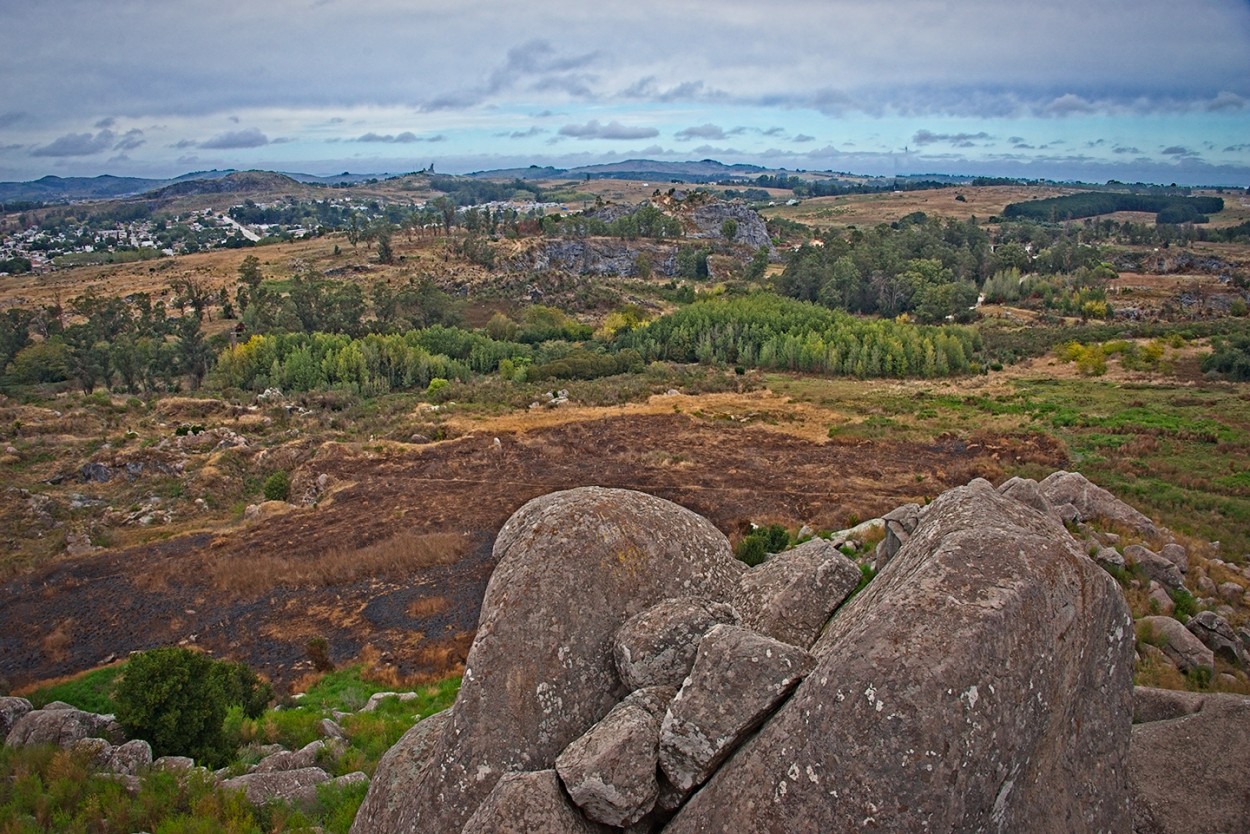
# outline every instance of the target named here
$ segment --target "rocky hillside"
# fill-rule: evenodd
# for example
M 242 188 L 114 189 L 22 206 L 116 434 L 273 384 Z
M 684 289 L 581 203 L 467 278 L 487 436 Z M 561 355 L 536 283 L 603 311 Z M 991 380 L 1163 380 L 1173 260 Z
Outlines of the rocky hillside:
M 1167 538 L 1151 521 L 1075 473 L 1059 472 L 1040 483 L 1013 478 L 998 490 L 982 479 L 946 493 L 926 507 L 902 507 L 882 520 L 887 535 L 876 553 L 880 574 L 856 595 L 861 570 L 826 540 L 814 539 L 749 570 L 731 557 L 727 540 L 704 519 L 663 500 L 623 490 L 582 488 L 536 498 L 509 519 L 495 545 L 497 559 L 459 697 L 453 708 L 415 726 L 381 763 L 352 831 L 849 831 L 853 830 L 1104 831 L 1245 830 L 1250 807 L 1228 780 L 1248 764 L 1245 745 L 1186 774 L 1168 773 L 1167 764 L 1190 732 L 1244 734 L 1250 701 L 1236 696 L 1186 696 L 1133 688 L 1134 622 L 1121 587 L 1072 535 L 1105 524 Z M 1189 628 L 1177 624 L 1161 644 L 1170 661 L 1213 672 L 1210 644 L 1245 662 L 1225 621 Z M 1175 580 L 1184 549 L 1173 543 L 1167 557 L 1131 547 L 1128 571 Z

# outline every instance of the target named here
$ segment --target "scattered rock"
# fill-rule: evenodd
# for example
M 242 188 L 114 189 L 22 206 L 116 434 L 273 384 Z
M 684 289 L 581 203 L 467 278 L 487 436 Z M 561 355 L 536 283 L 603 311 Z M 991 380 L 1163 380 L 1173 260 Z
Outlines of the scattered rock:
M 1163 532 L 1146 516 L 1122 501 L 1106 490 L 1094 484 L 1079 473 L 1056 471 L 1039 483 L 1039 490 L 1044 498 L 1057 508 L 1070 503 L 1076 510 L 1079 521 L 1097 519 L 1120 524 L 1148 537 L 1163 537 Z
M 1159 550 L 1159 555 L 1176 565 L 1179 570 L 1183 573 L 1187 573 L 1189 568 L 1189 560 L 1187 551 L 1184 547 L 1174 542 L 1165 545 Z
M 1245 668 L 1247 659 L 1245 648 L 1226 619 L 1211 611 L 1202 611 L 1191 618 L 1184 626 L 1218 657 L 1233 665 Z
M 322 768 L 308 767 L 303 769 L 274 772 L 255 772 L 223 780 L 220 784 L 222 788 L 230 790 L 243 790 L 249 802 L 255 805 L 262 805 L 275 800 L 288 802 L 303 807 L 308 807 L 316 803 L 316 786 L 330 781 L 330 777 Z
M 718 624 L 702 639 L 691 673 L 668 708 L 661 727 L 659 755 L 660 766 L 673 785 L 685 791 L 703 782 L 752 730 L 756 729 L 815 664 L 814 658 L 805 651 L 741 627 Z
M 1230 604 L 1237 604 L 1241 599 L 1246 590 L 1236 582 L 1229 581 L 1218 585 L 1217 590 L 1219 597 L 1226 602 Z
M 874 567 L 879 572 L 892 559 L 918 525 L 922 508 L 917 504 L 907 504 L 896 508 L 883 517 L 885 536 L 876 548 Z
M 1155 643 L 1182 672 L 1203 668 L 1214 670 L 1214 657 L 1212 651 L 1178 621 L 1168 616 L 1149 616 L 1139 619 L 1139 628 L 1144 630 L 1146 642 Z
M 152 764 L 152 768 L 159 771 L 188 772 L 196 766 L 193 758 L 181 756 L 163 756 L 156 759 Z
M 629 619 L 618 631 L 613 640 L 612 649 L 617 672 L 625 686 L 632 690 L 655 686 L 679 687 L 693 664 L 699 642 L 705 633 L 718 624 L 739 622 L 738 614 L 730 605 L 697 598 L 674 598 L 664 600 Z
M 1123 555 L 1118 551 L 1112 547 L 1099 547 L 1092 558 L 1105 569 L 1114 570 L 1123 570 L 1126 566 L 1126 561 Z
M 733 603 L 740 615 L 744 626 L 769 637 L 805 649 L 812 645 L 833 612 L 857 586 L 861 576 L 859 568 L 830 542 L 814 539 L 778 555 L 744 573 L 734 594 Z
M 106 766 L 111 771 L 122 775 L 135 776 L 153 764 L 153 756 L 151 747 L 148 742 L 140 739 L 135 739 L 111 749 Z
M 1151 687 L 1135 686 L 1133 693 L 1133 724 L 1171 719 L 1199 712 L 1207 694 L 1193 692 L 1170 690 Z
M 334 719 L 326 718 L 319 722 L 318 729 L 323 738 L 338 739 L 346 739 L 347 735 L 341 726 Z
M 997 490 L 1003 495 L 1026 505 L 1044 514 L 1052 514 L 1054 510 L 1050 503 L 1040 491 L 1037 481 L 1018 477 L 1012 477 L 1001 485 Z
M 408 702 L 416 699 L 420 696 L 415 692 L 391 692 L 379 692 L 372 694 L 365 705 L 359 712 L 370 713 L 375 711 L 383 700 L 389 699 L 393 698 L 401 702 Z
M 654 687 L 636 691 L 615 707 L 598 723 L 566 748 L 556 759 L 555 768 L 571 799 L 593 821 L 624 828 L 634 824 L 652 810 L 659 795 L 657 772 L 660 725 L 668 704 L 677 692 L 672 687 Z
M 1148 601 L 1151 611 L 1158 614 L 1166 616 L 1171 616 L 1175 609 L 1175 603 L 1163 588 L 1156 583 L 1152 583 L 1153 587 L 1148 596 Z
M 258 763 L 253 773 L 271 773 L 298 770 L 314 767 L 317 763 L 318 757 L 325 748 L 325 742 L 321 740 L 315 740 L 297 751 L 287 751 L 277 752 L 267 756 Z
M 1130 545 L 1124 549 L 1124 554 L 1129 563 L 1140 567 L 1146 576 L 1150 579 L 1158 582 L 1166 588 L 1175 590 L 1184 588 L 1184 578 L 1180 570 L 1175 564 L 1141 545 Z

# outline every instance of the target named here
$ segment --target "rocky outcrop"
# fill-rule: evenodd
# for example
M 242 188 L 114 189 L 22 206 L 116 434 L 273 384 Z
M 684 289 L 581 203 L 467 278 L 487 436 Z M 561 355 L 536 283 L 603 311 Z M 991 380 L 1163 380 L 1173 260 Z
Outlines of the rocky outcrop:
M 1246 790 L 1245 775 L 1250 772 L 1250 698 L 1230 695 L 1195 695 L 1175 699 L 1191 709 L 1187 714 L 1141 723 L 1133 727 L 1131 762 L 1133 825 L 1134 834 L 1169 834 L 1246 831 L 1250 817 L 1250 791 Z
M 220 784 L 224 790 L 243 790 L 249 802 L 256 805 L 263 805 L 272 801 L 282 801 L 305 807 L 315 804 L 317 786 L 331 781 L 330 775 L 318 767 L 308 767 L 300 769 L 263 773 L 256 772 L 223 780 Z
M 1182 673 L 1203 668 L 1209 670 L 1214 669 L 1214 654 L 1203 642 L 1178 621 L 1169 616 L 1146 616 L 1139 620 L 1138 627 L 1145 641 L 1157 645 Z
M 839 606 L 860 571 L 817 542 L 748 571 L 730 557 L 726 540 L 705 521 L 665 501 L 620 490 L 585 488 L 535 499 L 509 519 L 495 544 L 499 565 L 490 583 L 457 704 L 443 717 L 418 724 L 380 765 L 353 831 L 598 831 L 604 826 L 651 832 L 900 830 L 1103 831 L 1127 834 L 1134 632 L 1123 596 L 1112 578 L 1094 563 L 1026 483 L 1001 493 L 981 479 L 893 517 L 898 550 L 863 592 Z M 639 684 L 679 682 L 680 690 L 636 689 Z
M 1246 649 L 1243 645 L 1227 620 L 1211 611 L 1203 611 L 1192 617 L 1184 626 L 1218 657 L 1231 664 L 1242 667 L 1246 666 Z
M 745 204 L 734 202 L 714 201 L 699 206 L 692 211 L 689 216 L 694 229 L 689 236 L 695 238 L 714 238 L 725 239 L 724 235 L 725 221 L 732 220 L 735 227 L 735 233 L 731 243 L 757 249 L 761 247 L 772 249 L 772 243 L 763 218 L 755 211 Z
M 550 270 L 563 270 L 580 274 L 604 277 L 635 277 L 639 275 L 639 255 L 645 252 L 652 274 L 674 278 L 677 273 L 677 245 L 634 241 L 630 242 L 604 238 L 590 239 L 554 239 L 544 240 L 534 247 L 508 261 L 505 266 L 512 271 L 544 272 Z
M 16 722 L 34 709 L 31 702 L 25 698 L 10 696 L 0 697 L 0 738 L 6 737 Z
M 510 518 L 498 535 L 493 553 L 498 562 L 485 594 L 477 635 L 468 657 L 461 690 L 444 730 L 434 739 L 429 778 L 416 785 L 409 797 L 412 824 L 419 830 L 455 831 L 464 825 L 505 773 L 552 769 L 558 754 L 606 715 L 628 693 L 617 674 L 611 648 L 614 635 L 627 620 L 665 598 L 683 596 L 726 602 L 745 567 L 732 557 L 727 539 L 709 521 L 669 502 L 636 492 L 590 487 L 551 494 L 527 503 Z M 370 793 L 390 790 L 380 779 L 374 779 Z
M 1184 578 L 1178 566 L 1173 562 L 1141 545 L 1130 545 L 1124 549 L 1124 554 L 1129 563 L 1140 568 L 1148 579 L 1159 582 L 1164 587 L 1175 590 L 1184 588 Z
M 999 495 L 986 481 L 978 481 L 940 496 L 925 511 L 920 525 L 885 570 L 833 619 L 813 650 L 820 662 L 777 713 L 690 799 L 664 831 L 759 830 L 878 830 L 1127 831 L 1127 769 L 1133 647 L 1132 623 L 1120 592 L 1054 520 Z

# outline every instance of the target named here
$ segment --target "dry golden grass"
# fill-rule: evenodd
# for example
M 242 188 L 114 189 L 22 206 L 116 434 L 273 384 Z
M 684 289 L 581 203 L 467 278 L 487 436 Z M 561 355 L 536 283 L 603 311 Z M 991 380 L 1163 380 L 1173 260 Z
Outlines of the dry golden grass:
M 965 220 L 974 216 L 983 221 L 992 215 L 1000 214 L 1009 203 L 1073 193 L 1076 189 L 1021 186 L 984 186 L 980 187 L 962 187 L 923 191 L 889 192 L 877 194 L 811 198 L 794 207 L 781 205 L 762 211 L 765 217 L 781 217 L 819 228 L 836 228 L 850 225 L 865 226 L 892 222 L 918 211 L 931 215 Z M 964 196 L 964 201 L 955 200 L 957 194 Z
M 344 546 L 307 557 L 294 553 L 242 559 L 221 559 L 209 566 L 210 580 L 222 591 L 237 593 L 253 593 L 271 587 L 323 587 L 352 582 L 363 578 L 401 573 L 428 567 L 453 563 L 469 550 L 469 540 L 463 534 L 443 533 L 419 534 L 406 532 L 362 548 Z
M 51 660 L 58 661 L 64 658 L 66 651 L 73 641 L 72 633 L 75 625 L 75 620 L 71 618 L 59 622 L 41 641 L 41 649 Z
M 434 615 L 446 610 L 450 604 L 446 597 L 433 597 L 416 600 L 409 605 L 406 612 L 409 617 L 417 618 Z

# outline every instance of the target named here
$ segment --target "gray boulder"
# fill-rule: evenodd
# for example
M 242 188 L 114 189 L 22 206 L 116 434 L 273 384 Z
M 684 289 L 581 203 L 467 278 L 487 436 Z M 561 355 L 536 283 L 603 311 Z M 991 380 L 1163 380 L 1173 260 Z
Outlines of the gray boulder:
M 152 769 L 159 771 L 182 772 L 189 772 L 196 766 L 193 758 L 181 756 L 163 756 L 156 759 L 152 764 Z
M 626 490 L 586 487 L 535 498 L 516 512 L 501 529 L 494 547 L 496 566 L 483 601 L 477 634 L 467 659 L 462 686 L 446 727 L 434 743 L 432 775 L 410 791 L 413 824 L 418 830 L 459 831 L 505 773 L 551 769 L 558 755 L 606 714 L 628 692 L 620 682 L 611 653 L 612 640 L 624 622 L 662 599 L 683 595 L 727 602 L 745 566 L 731 555 L 728 540 L 710 522 L 668 501 Z M 388 790 L 375 779 L 370 790 Z
M 461 830 L 461 834 L 501 834 L 505 832 L 524 832 L 528 834 L 608 834 L 612 829 L 592 822 L 585 817 L 571 804 L 561 788 L 555 770 L 509 773 L 498 779 L 492 790 Z
M 1184 578 L 1179 568 L 1171 561 L 1140 545 L 1129 545 L 1124 550 L 1124 554 L 1129 563 L 1140 567 L 1148 578 L 1158 582 L 1165 587 L 1174 590 L 1184 588 Z
M 917 504 L 905 504 L 894 509 L 882 517 L 885 529 L 885 536 L 878 545 L 875 554 L 874 567 L 878 572 L 890 561 L 908 539 L 919 523 L 923 508 Z
M 1153 586 L 1148 596 L 1148 601 L 1151 611 L 1158 614 L 1166 616 L 1171 616 L 1175 609 L 1175 604 L 1173 600 L 1161 586 L 1156 583 L 1152 583 Z
M 702 639 L 691 673 L 669 706 L 660 730 L 659 764 L 674 786 L 687 791 L 706 780 L 752 730 L 756 729 L 814 666 L 815 658 L 798 648 L 738 626 L 718 625 Z
M 406 832 L 416 830 L 417 810 L 409 800 L 421 784 L 434 777 L 436 772 L 434 758 L 438 742 L 450 719 L 450 710 L 444 710 L 419 722 L 410 729 L 383 756 L 379 762 L 365 799 L 358 811 L 351 830 L 352 834 L 370 834 L 374 832 Z
M 326 718 L 319 721 L 318 730 L 323 738 L 347 740 L 347 736 L 342 726 L 332 719 Z
M 153 762 L 153 755 L 151 747 L 148 742 L 140 739 L 134 739 L 111 749 L 106 764 L 107 769 L 115 773 L 132 776 L 136 776 L 141 772 L 149 768 Z
M 12 696 L 0 697 L 0 738 L 6 737 L 16 722 L 25 715 L 32 711 L 33 707 L 30 701 L 24 698 Z
M 93 714 L 67 706 L 63 708 L 34 710 L 26 714 L 16 721 L 6 737 L 5 743 L 11 747 L 35 745 L 52 745 L 67 748 L 81 738 L 102 738 L 112 743 L 120 744 L 125 740 L 124 733 L 112 715 Z
M 1128 832 L 1128 756 L 1133 658 L 1132 622 L 1120 590 L 1055 520 L 998 494 L 988 482 L 979 479 L 938 497 L 926 510 L 919 526 L 888 567 L 834 617 L 812 651 L 820 661 L 781 709 L 714 774 L 667 825 L 666 834 L 714 831 L 933 831 Z
M 1184 547 L 1174 542 L 1167 544 L 1160 549 L 1159 555 L 1175 564 L 1182 573 L 1187 573 L 1189 568 L 1189 560 L 1187 551 Z
M 634 824 L 653 809 L 659 794 L 657 772 L 660 725 L 668 704 L 677 692 L 672 687 L 655 687 L 634 692 L 609 712 L 602 720 L 566 748 L 556 759 L 555 768 L 572 801 L 593 821 L 624 828 Z
M 828 541 L 814 539 L 777 555 L 743 574 L 734 595 L 734 605 L 741 617 L 744 626 L 762 634 L 804 649 L 812 645 L 833 612 L 856 587 L 861 577 L 860 569 Z
M 1246 665 L 1246 651 L 1228 621 L 1211 611 L 1202 611 L 1191 618 L 1184 626 L 1218 657 L 1231 664 L 1243 667 Z
M 699 641 L 708 630 L 720 623 L 736 624 L 739 620 L 737 612 L 729 604 L 694 598 L 673 598 L 662 601 L 626 621 L 614 637 L 612 649 L 616 668 L 622 682 L 629 690 L 655 686 L 679 687 L 693 664 Z
M 1120 570 L 1126 568 L 1126 561 L 1124 556 L 1113 547 L 1099 547 L 1092 557 L 1099 565 L 1109 570 Z
M 271 773 L 304 769 L 316 766 L 319 758 L 326 746 L 323 740 L 315 740 L 297 751 L 283 751 L 267 756 L 259 762 L 252 773 Z
M 1192 832 L 1250 832 L 1250 791 L 1246 790 L 1245 777 L 1250 771 L 1250 699 L 1243 696 L 1204 694 L 1200 709 L 1182 717 L 1139 724 L 1132 729 L 1131 765 L 1134 834 L 1188 834 Z
M 1039 483 L 1039 492 L 1055 508 L 1069 503 L 1076 509 L 1078 521 L 1088 521 L 1095 519 L 1117 523 L 1148 537 L 1161 537 L 1164 533 L 1148 517 L 1117 498 L 1113 494 L 1091 482 L 1079 473 L 1060 471 L 1052 474 Z
M 1182 624 L 1171 617 L 1163 616 L 1149 616 L 1139 619 L 1139 626 L 1146 634 L 1145 640 L 1158 646 L 1182 673 L 1199 668 L 1214 669 L 1214 653 Z
M 316 787 L 332 780 L 328 773 L 316 766 L 297 770 L 263 773 L 255 772 L 224 780 L 219 785 L 225 790 L 243 790 L 248 801 L 255 805 L 262 805 L 274 801 L 282 801 L 306 808 L 316 803 Z
M 1172 719 L 1196 713 L 1200 711 L 1208 693 L 1171 690 L 1151 687 L 1135 686 L 1133 696 L 1133 724 Z

